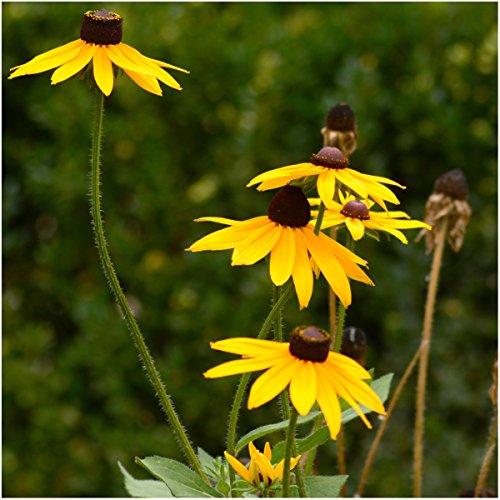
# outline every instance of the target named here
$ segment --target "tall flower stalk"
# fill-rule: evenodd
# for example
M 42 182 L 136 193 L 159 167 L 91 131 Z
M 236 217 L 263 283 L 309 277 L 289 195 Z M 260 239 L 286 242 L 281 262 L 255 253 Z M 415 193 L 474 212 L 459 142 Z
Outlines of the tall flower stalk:
M 96 105 L 91 157 L 91 170 L 90 193 L 92 221 L 92 226 L 101 264 L 111 290 L 118 304 L 124 319 L 133 337 L 134 342 L 151 384 L 160 401 L 161 406 L 167 417 L 177 442 L 191 465 L 201 477 L 208 481 L 204 472 L 175 410 L 146 344 L 144 338 L 121 287 L 108 250 L 105 237 L 101 205 L 100 178 L 100 159 L 103 130 L 104 108 L 104 94 L 96 88 Z

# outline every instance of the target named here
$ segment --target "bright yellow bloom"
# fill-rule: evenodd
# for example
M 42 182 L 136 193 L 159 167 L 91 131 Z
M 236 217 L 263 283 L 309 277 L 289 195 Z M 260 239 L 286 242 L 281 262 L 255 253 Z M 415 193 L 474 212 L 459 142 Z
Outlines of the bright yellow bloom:
M 300 187 L 288 186 L 278 192 L 269 204 L 268 216 L 259 216 L 242 222 L 218 217 L 203 217 L 195 221 L 211 221 L 231 226 L 205 236 L 190 246 L 187 251 L 197 252 L 201 251 L 234 249 L 231 265 L 252 265 L 270 253 L 270 278 L 277 287 L 286 283 L 292 276 L 301 309 L 308 306 L 313 290 L 313 267 L 309 255 L 314 259 L 315 264 L 324 276 L 344 306 L 348 307 L 352 300 L 350 284 L 348 278 L 368 284 L 374 284 L 358 265 L 366 265 L 366 261 L 322 233 L 314 234 L 314 226 L 310 219 L 310 206 Z
M 323 331 L 314 327 L 302 327 L 295 330 L 289 343 L 247 338 L 234 338 L 211 343 L 211 348 L 225 352 L 241 355 L 243 359 L 230 361 L 217 366 L 204 373 L 206 378 L 216 378 L 262 370 L 267 370 L 256 379 L 251 388 L 248 399 L 248 408 L 253 409 L 265 404 L 277 396 L 288 386 L 292 403 L 300 415 L 307 415 L 317 400 L 329 428 L 331 438 L 335 439 L 341 427 L 341 409 L 338 396 L 354 408 L 368 428 L 372 427 L 357 402 L 380 414 L 385 414 L 385 409 L 379 397 L 363 380 L 371 378 L 370 374 L 360 365 L 350 358 L 341 354 L 329 351 L 329 336 Z
M 248 183 L 247 188 L 259 183 L 258 190 L 263 191 L 283 186 L 294 180 L 304 177 L 317 175 L 317 190 L 322 201 L 328 205 L 334 197 L 336 186 L 341 185 L 347 188 L 363 198 L 371 197 L 374 201 L 386 210 L 385 201 L 399 205 L 399 201 L 392 191 L 382 184 L 390 184 L 405 189 L 402 185 L 388 178 L 361 173 L 348 167 L 349 161 L 337 147 L 324 147 L 318 153 L 313 155 L 310 163 L 301 163 L 268 171 L 257 176 Z
M 10 79 L 26 75 L 31 75 L 58 68 L 53 74 L 51 80 L 52 85 L 59 83 L 77 74 L 92 62 L 94 79 L 100 90 L 107 96 L 112 93 L 114 82 L 114 73 L 113 64 L 124 71 L 137 85 L 151 93 L 162 96 L 159 80 L 168 86 L 177 90 L 181 90 L 179 83 L 168 73 L 161 68 L 173 69 L 187 73 L 184 69 L 144 56 L 134 48 L 121 42 L 122 32 L 122 18 L 118 14 L 104 10 L 88 11 L 84 15 L 80 34 L 81 38 L 39 55 L 26 63 L 11 69 L 12 73 L 8 78 Z
M 369 210 L 374 203 L 369 200 L 361 201 L 352 196 L 343 197 L 341 194 L 341 204 L 332 200 L 324 213 L 321 228 L 325 229 L 342 224 L 345 224 L 351 235 L 354 240 L 359 240 L 364 236 L 365 228 L 386 232 L 391 234 L 405 244 L 409 242 L 405 236 L 399 229 L 424 228 L 428 230 L 433 229 L 429 225 L 423 222 L 415 220 L 411 220 L 409 215 L 401 211 L 395 211 L 377 212 Z M 319 199 L 313 200 L 308 200 L 314 204 L 319 204 Z
M 236 458 L 225 451 L 224 454 L 228 462 L 237 473 L 246 481 L 256 486 L 262 484 L 269 486 L 278 480 L 282 480 L 284 468 L 284 459 L 279 462 L 276 466 L 272 465 L 271 460 L 272 454 L 270 444 L 266 442 L 263 453 L 258 450 L 251 441 L 249 447 L 250 460 L 248 469 Z M 296 466 L 300 459 L 300 455 L 296 457 L 291 457 L 290 464 L 290 471 Z

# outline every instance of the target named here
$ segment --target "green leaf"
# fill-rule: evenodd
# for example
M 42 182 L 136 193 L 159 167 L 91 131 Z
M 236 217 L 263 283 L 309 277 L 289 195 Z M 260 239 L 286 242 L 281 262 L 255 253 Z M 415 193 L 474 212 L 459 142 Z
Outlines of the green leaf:
M 203 481 L 198 474 L 185 465 L 172 459 L 157 456 L 153 456 L 142 459 L 136 458 L 136 463 L 142 466 L 157 478 L 165 482 L 175 497 L 221 497 L 223 495 Z
M 269 434 L 273 432 L 287 428 L 289 424 L 289 420 L 285 420 L 280 422 L 259 427 L 251 431 L 238 440 L 236 447 L 236 453 L 249 444 L 249 442 Z M 314 411 L 303 417 L 299 416 L 297 421 L 297 425 L 301 425 L 309 422 L 319 415 L 321 415 L 321 411 Z
M 125 487 L 130 496 L 144 498 L 166 498 L 173 497 L 173 494 L 164 482 L 155 480 L 139 480 L 130 475 L 128 472 L 120 462 L 118 462 L 119 467 L 124 477 L 124 481 Z
M 237 443 L 236 448 L 237 453 L 250 442 L 273 432 L 287 428 L 289 423 L 288 419 L 280 422 L 259 427 L 251 431 L 242 437 Z M 393 374 L 387 374 L 372 382 L 371 387 L 377 394 L 384 403 L 388 396 Z M 342 423 L 346 423 L 358 417 L 358 414 L 350 407 L 342 412 Z M 297 425 L 308 423 L 318 416 L 322 415 L 321 411 L 313 411 L 306 416 L 298 418 Z M 318 432 L 317 433 L 318 444 L 314 445 L 314 441 L 303 444 L 306 446 L 313 445 L 306 449 L 299 449 L 301 453 L 320 445 L 327 441 L 329 437 L 320 443 L 325 431 Z M 284 446 L 283 442 L 279 442 L 273 449 L 273 461 L 278 460 L 275 458 L 276 447 Z M 359 406 L 365 414 L 371 413 L 373 411 L 361 405 Z M 280 460 L 285 455 L 281 454 L 276 456 L 280 456 Z M 312 436 L 307 436 L 306 440 Z M 305 440 L 296 440 L 299 442 Z M 281 450 L 277 450 L 281 453 Z
M 198 447 L 198 458 L 201 464 L 202 468 L 205 472 L 209 472 L 208 471 L 212 472 L 214 468 L 214 464 L 215 458 L 213 457 L 205 451 L 200 447 Z
M 348 477 L 347 475 L 339 475 L 337 476 L 310 476 L 305 478 L 305 483 L 310 497 L 319 498 L 328 498 L 339 497 L 341 489 Z

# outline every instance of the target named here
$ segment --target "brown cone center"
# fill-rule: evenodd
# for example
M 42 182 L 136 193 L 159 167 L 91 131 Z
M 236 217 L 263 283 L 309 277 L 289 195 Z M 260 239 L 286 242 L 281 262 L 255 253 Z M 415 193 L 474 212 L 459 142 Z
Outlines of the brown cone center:
M 356 127 L 356 122 L 354 113 L 351 107 L 346 103 L 340 103 L 331 108 L 326 117 L 326 127 L 331 130 L 335 131 L 344 132 L 353 132 Z
M 104 9 L 93 11 L 88 11 L 84 14 L 81 26 L 80 35 L 81 39 L 89 43 L 93 43 L 99 45 L 115 45 L 120 43 L 122 38 L 122 20 L 121 16 L 113 12 L 109 12 Z
M 314 165 L 335 169 L 341 169 L 345 168 L 349 166 L 349 162 L 340 149 L 335 147 L 327 146 L 321 149 L 318 153 L 312 155 L 311 159 L 311 163 Z
M 324 362 L 328 356 L 330 344 L 330 336 L 326 331 L 314 326 L 309 326 L 305 327 L 297 327 L 292 333 L 289 346 L 289 352 L 298 359 L 320 362 Z
M 269 205 L 268 212 L 269 219 L 281 225 L 291 227 L 303 227 L 307 225 L 311 219 L 310 206 L 306 196 L 300 187 L 288 185 L 280 190 L 272 199 Z
M 347 217 L 356 218 L 362 220 L 366 220 L 370 219 L 369 211 L 367 207 L 363 202 L 356 200 L 351 200 L 343 206 L 342 211 L 341 209 L 341 214 Z

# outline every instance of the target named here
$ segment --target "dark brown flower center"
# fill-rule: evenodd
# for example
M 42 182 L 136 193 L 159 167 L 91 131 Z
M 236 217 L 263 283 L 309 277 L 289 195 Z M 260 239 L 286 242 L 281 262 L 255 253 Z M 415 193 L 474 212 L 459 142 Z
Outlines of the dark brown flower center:
M 339 103 L 331 108 L 326 117 L 326 127 L 332 131 L 347 132 L 351 132 L 355 131 L 356 126 L 356 122 L 354 113 L 351 107 L 346 103 Z
M 351 200 L 343 206 L 342 211 L 341 209 L 341 214 L 347 217 L 356 218 L 362 220 L 366 220 L 370 219 L 370 216 L 368 208 L 363 202 L 356 200 Z
M 335 147 L 327 146 L 321 149 L 317 154 L 313 154 L 311 158 L 311 163 L 314 165 L 335 169 L 341 169 L 345 168 L 349 166 L 349 162 L 340 149 Z
M 272 199 L 269 205 L 267 214 L 270 220 L 284 226 L 295 227 L 303 227 L 307 225 L 311 219 L 310 206 L 306 196 L 300 187 L 288 185 L 280 190 Z
M 434 192 L 444 194 L 453 198 L 463 200 L 467 199 L 468 193 L 468 184 L 464 174 L 460 169 L 456 169 L 447 172 L 437 178 L 434 184 Z
M 318 362 L 323 362 L 327 359 L 330 345 L 330 335 L 325 331 L 314 326 L 301 327 L 295 328 L 291 335 L 289 347 L 289 352 L 298 359 L 307 360 Z
M 88 11 L 84 14 L 81 26 L 80 34 L 80 38 L 87 42 L 99 45 L 111 45 L 120 44 L 122 37 L 122 17 L 114 12 L 109 12 L 104 9 L 94 11 Z

